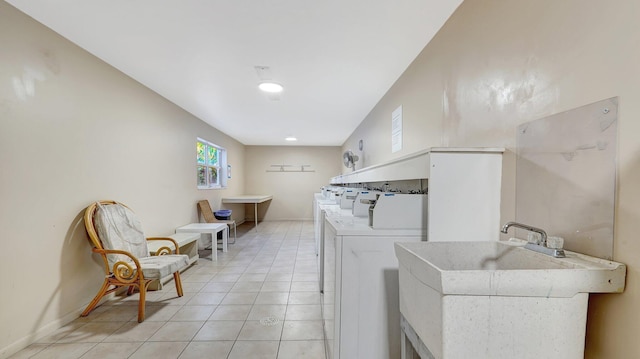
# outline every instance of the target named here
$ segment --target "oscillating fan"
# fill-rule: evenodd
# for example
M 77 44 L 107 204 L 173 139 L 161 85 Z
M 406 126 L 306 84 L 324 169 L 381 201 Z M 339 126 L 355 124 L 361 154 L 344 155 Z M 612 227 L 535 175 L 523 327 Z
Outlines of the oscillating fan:
M 346 167 L 355 170 L 355 164 L 359 159 L 360 158 L 356 155 L 350 150 L 343 152 L 343 162 Z

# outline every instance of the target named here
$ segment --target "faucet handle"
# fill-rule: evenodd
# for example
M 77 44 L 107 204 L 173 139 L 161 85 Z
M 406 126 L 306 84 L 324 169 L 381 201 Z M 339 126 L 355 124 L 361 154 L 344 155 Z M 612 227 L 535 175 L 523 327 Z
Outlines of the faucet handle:
M 528 243 L 532 243 L 537 245 L 541 244 L 542 240 L 542 236 L 540 233 L 534 232 L 528 232 L 527 235 L 527 241 Z
M 556 237 L 552 236 L 547 238 L 547 246 L 548 248 L 557 249 L 562 249 L 564 244 L 564 239 L 561 237 Z

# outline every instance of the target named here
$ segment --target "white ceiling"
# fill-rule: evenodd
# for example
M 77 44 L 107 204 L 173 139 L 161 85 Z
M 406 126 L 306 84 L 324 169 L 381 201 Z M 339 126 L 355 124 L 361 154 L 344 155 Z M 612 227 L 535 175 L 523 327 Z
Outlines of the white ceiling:
M 169 1 L 147 0 L 5 0 L 14 6 L 189 112 L 246 145 L 285 145 L 284 136 L 291 135 L 298 137 L 297 145 L 338 146 L 342 144 L 446 21 L 463 0 L 197 0 Z M 273 100 L 257 89 L 260 79 L 254 66 L 269 66 L 272 79 L 286 87 L 279 100 Z

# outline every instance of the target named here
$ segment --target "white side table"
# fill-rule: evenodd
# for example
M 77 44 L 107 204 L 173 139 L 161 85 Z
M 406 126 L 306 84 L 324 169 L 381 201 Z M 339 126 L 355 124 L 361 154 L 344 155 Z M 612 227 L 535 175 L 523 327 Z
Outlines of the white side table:
M 217 261 L 217 233 L 222 232 L 223 252 L 228 252 L 228 227 L 226 223 L 192 223 L 187 225 L 176 228 L 176 233 L 182 233 L 186 232 L 191 233 L 210 233 L 212 237 L 212 259 Z

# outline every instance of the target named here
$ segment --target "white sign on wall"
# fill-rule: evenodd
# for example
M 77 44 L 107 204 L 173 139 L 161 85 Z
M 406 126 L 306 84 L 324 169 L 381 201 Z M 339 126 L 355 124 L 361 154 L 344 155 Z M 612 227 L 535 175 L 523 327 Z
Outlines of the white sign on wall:
M 391 131 L 391 135 L 392 153 L 402 150 L 402 105 L 392 112 Z

